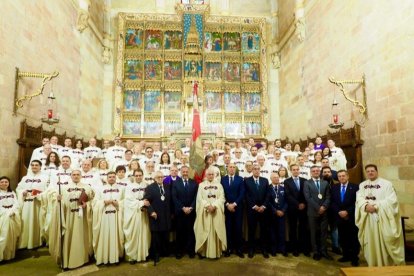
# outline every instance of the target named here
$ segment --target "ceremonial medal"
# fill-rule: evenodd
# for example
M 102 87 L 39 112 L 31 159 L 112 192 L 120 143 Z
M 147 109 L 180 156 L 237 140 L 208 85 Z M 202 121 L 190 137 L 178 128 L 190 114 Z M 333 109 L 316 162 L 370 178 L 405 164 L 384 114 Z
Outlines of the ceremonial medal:
M 323 198 L 322 194 L 319 193 L 318 196 L 319 199 L 322 199 Z
M 162 202 L 163 201 L 165 200 L 165 196 L 163 194 L 161 197 Z
M 275 202 L 277 205 L 278 201 L 278 198 L 275 198 Z

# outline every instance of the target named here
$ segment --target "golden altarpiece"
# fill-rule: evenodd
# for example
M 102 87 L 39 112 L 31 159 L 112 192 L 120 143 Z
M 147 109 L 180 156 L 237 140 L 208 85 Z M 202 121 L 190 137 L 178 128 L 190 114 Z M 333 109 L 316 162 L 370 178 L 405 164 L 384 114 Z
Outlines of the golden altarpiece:
M 118 19 L 118 51 L 117 55 L 114 121 L 114 131 L 125 138 L 164 138 L 173 136 L 178 133 L 191 133 L 192 105 L 192 82 L 196 80 L 199 84 L 200 105 L 202 133 L 210 133 L 217 137 L 230 138 L 241 137 L 264 137 L 269 129 L 267 112 L 269 105 L 267 86 L 267 72 L 265 42 L 265 18 L 251 18 L 216 16 L 209 16 L 209 5 L 191 5 L 177 4 L 175 15 L 152 14 L 120 13 Z

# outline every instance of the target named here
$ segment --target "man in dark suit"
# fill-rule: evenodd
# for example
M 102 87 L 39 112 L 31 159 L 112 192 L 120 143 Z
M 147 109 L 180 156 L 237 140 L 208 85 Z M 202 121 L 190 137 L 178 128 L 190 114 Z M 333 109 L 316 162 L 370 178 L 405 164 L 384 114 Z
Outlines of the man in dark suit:
M 196 204 L 196 199 L 198 187 L 197 183 L 193 179 L 189 179 L 188 175 L 189 171 L 189 167 L 185 165 L 181 167 L 181 175 L 182 177 L 173 182 L 172 189 L 172 197 L 174 209 L 176 225 L 176 258 L 181 259 L 185 250 L 188 253 L 190 258 L 194 258 L 195 254 L 194 250 L 195 248 L 195 238 L 193 229 L 196 216 L 195 214 Z
M 327 212 L 330 202 L 330 192 L 329 183 L 324 180 L 320 179 L 320 168 L 317 166 L 311 166 L 311 176 L 312 178 L 306 181 L 304 187 L 304 195 L 308 205 L 307 212 L 310 230 L 312 249 L 314 253 L 313 258 L 316 260 L 320 260 L 322 256 L 332 261 L 332 257 L 328 255 L 326 241 L 327 243 L 328 221 Z
M 285 228 L 286 220 L 285 222 L 286 212 L 288 207 L 287 202 L 285 198 L 285 189 L 283 185 L 280 185 L 279 174 L 273 171 L 270 176 L 271 181 L 271 185 L 269 185 L 268 198 L 268 207 L 270 215 L 270 242 L 271 252 L 272 256 L 276 256 L 276 252 L 281 252 L 286 258 L 288 255 L 286 250 L 285 239 Z
M 159 256 L 168 256 L 169 236 L 169 231 L 171 227 L 171 190 L 163 184 L 163 173 L 160 171 L 156 171 L 154 175 L 155 182 L 146 188 L 144 205 L 147 207 L 147 211 L 150 219 L 151 243 L 150 254 L 154 260 L 155 263 L 159 261 Z
M 299 177 L 300 173 L 300 167 L 294 163 L 290 168 L 292 176 L 288 178 L 284 181 L 285 195 L 288 205 L 288 212 L 287 214 L 289 226 L 289 239 L 291 248 L 294 256 L 297 257 L 301 251 L 305 256 L 310 256 L 310 242 L 309 227 L 307 217 L 307 209 L 306 211 L 307 204 L 303 193 L 305 178 Z
M 226 201 L 225 204 L 225 218 L 227 242 L 227 246 L 228 250 L 224 254 L 227 258 L 233 252 L 241 258 L 244 258 L 244 255 L 242 251 L 242 243 L 243 207 L 243 201 L 245 193 L 244 180 L 243 178 L 235 174 L 237 166 L 233 163 L 230 163 L 227 168 L 228 174 L 220 179 L 223 186 Z
M 355 224 L 355 210 L 356 194 L 359 189 L 359 185 L 353 184 L 348 182 L 349 178 L 347 171 L 343 170 L 339 170 L 338 173 L 339 185 L 333 185 L 331 192 L 331 204 L 330 208 L 335 216 L 339 233 L 339 239 L 343 252 L 343 257 L 338 260 L 340 262 L 345 262 L 350 261 L 353 266 L 359 266 L 359 257 L 360 245 L 358 239 L 358 229 Z
M 255 235 L 258 223 L 260 226 L 260 244 L 262 252 L 264 258 L 269 258 L 267 251 L 266 245 L 268 234 L 268 227 L 267 218 L 268 218 L 266 210 L 267 202 L 267 195 L 269 183 L 267 179 L 260 176 L 260 166 L 257 164 L 253 166 L 253 176 L 245 179 L 245 188 L 247 207 L 248 233 L 248 245 L 249 249 L 248 256 L 249 258 L 253 258 L 255 250 Z

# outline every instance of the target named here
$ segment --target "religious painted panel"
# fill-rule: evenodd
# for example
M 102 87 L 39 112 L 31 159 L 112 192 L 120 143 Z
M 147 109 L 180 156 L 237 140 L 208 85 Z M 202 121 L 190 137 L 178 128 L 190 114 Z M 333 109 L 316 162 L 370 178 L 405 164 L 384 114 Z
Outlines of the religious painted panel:
M 164 80 L 181 80 L 182 78 L 182 62 L 180 61 L 165 61 L 164 64 Z
M 260 81 L 260 77 L 259 64 L 255 63 L 245 63 L 243 64 L 242 75 L 242 81 L 245 82 L 258 82 Z
M 141 122 L 139 121 L 130 122 L 124 121 L 123 124 L 123 134 L 126 135 L 140 135 L 141 133 Z
M 144 30 L 131 28 L 126 30 L 125 39 L 125 48 L 128 49 L 142 49 L 143 47 L 143 31 Z
M 181 101 L 182 93 L 180 92 L 170 92 L 166 91 L 168 92 L 164 92 L 164 108 L 166 112 L 173 111 L 177 111 L 181 110 Z
M 244 105 L 244 111 L 247 112 L 260 112 L 261 101 L 261 97 L 260 93 L 247 93 L 245 94 Z
M 159 91 L 146 91 L 144 94 L 144 111 L 147 112 L 160 112 L 161 108 L 161 92 Z
M 185 77 L 189 78 L 194 77 L 201 77 L 202 75 L 202 62 L 199 60 L 186 60 L 184 69 Z
M 240 112 L 241 110 L 242 101 L 241 100 L 241 94 L 239 93 L 233 93 L 225 92 L 224 95 L 224 107 L 226 112 Z
M 222 124 L 217 122 L 207 122 L 205 126 L 208 132 L 216 133 L 217 136 L 222 136 L 223 132 L 222 128 Z
M 160 60 L 146 60 L 144 65 L 145 67 L 145 80 L 161 80 L 162 78 L 162 64 Z
M 162 48 L 162 31 L 158 30 L 146 30 L 145 33 L 145 49 L 148 50 L 161 50 Z
M 161 122 L 159 121 L 146 121 L 144 125 L 144 134 L 148 136 L 157 136 L 161 134 Z
M 204 96 L 205 100 L 205 110 L 209 112 L 221 112 L 222 108 L 221 93 L 213 92 L 205 92 Z
M 212 51 L 219 52 L 222 50 L 222 33 L 216 32 L 205 32 L 204 37 L 204 51 L 208 52 Z
M 178 50 L 182 49 L 182 32 L 178 31 L 166 31 L 164 34 L 164 49 L 167 50 Z
M 245 129 L 245 134 L 248 135 L 261 135 L 261 123 L 259 122 L 246 122 L 245 125 L 246 131 Z
M 165 122 L 165 135 L 170 134 L 175 132 L 181 128 L 182 128 L 182 126 L 181 122 Z
M 209 81 L 221 81 L 221 63 L 215 62 L 206 62 L 204 68 L 204 75 L 206 80 Z
M 223 77 L 225 81 L 230 82 L 240 82 L 240 65 L 239 63 L 235 63 L 225 62 L 224 64 Z
M 224 51 L 240 51 L 241 47 L 241 44 L 240 33 L 236 32 L 233 32 L 229 33 L 224 33 L 223 38 L 223 47 Z
M 257 33 L 247 32 L 243 32 L 242 35 L 242 51 L 245 53 L 259 53 L 260 51 L 260 37 Z
M 142 103 L 141 92 L 139 91 L 125 91 L 124 94 L 124 111 L 131 112 L 140 112 L 142 107 Z
M 241 133 L 241 123 L 237 122 L 226 122 L 225 126 L 225 130 L 226 136 L 239 136 Z
M 125 79 L 134 80 L 142 80 L 143 72 L 143 62 L 140 60 L 126 60 L 125 62 L 125 66 L 124 70 L 125 74 Z

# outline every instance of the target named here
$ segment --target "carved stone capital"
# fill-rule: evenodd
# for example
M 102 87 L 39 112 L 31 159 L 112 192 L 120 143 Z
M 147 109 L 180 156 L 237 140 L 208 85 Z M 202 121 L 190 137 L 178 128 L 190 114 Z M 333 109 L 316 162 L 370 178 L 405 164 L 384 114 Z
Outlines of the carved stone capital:
M 295 34 L 299 42 L 303 42 L 306 36 L 306 26 L 304 18 L 299 18 L 301 19 L 296 20 L 295 25 Z
M 112 55 L 112 51 L 109 47 L 103 46 L 102 57 L 101 59 L 103 63 L 108 64 L 112 63 L 111 62 Z
M 88 26 L 88 22 L 89 18 L 90 15 L 88 11 L 82 9 L 78 9 L 78 14 L 76 26 L 78 31 L 82 33 Z
M 274 52 L 270 55 L 272 63 L 274 69 L 279 69 L 281 66 L 281 58 L 280 53 L 276 52 Z

